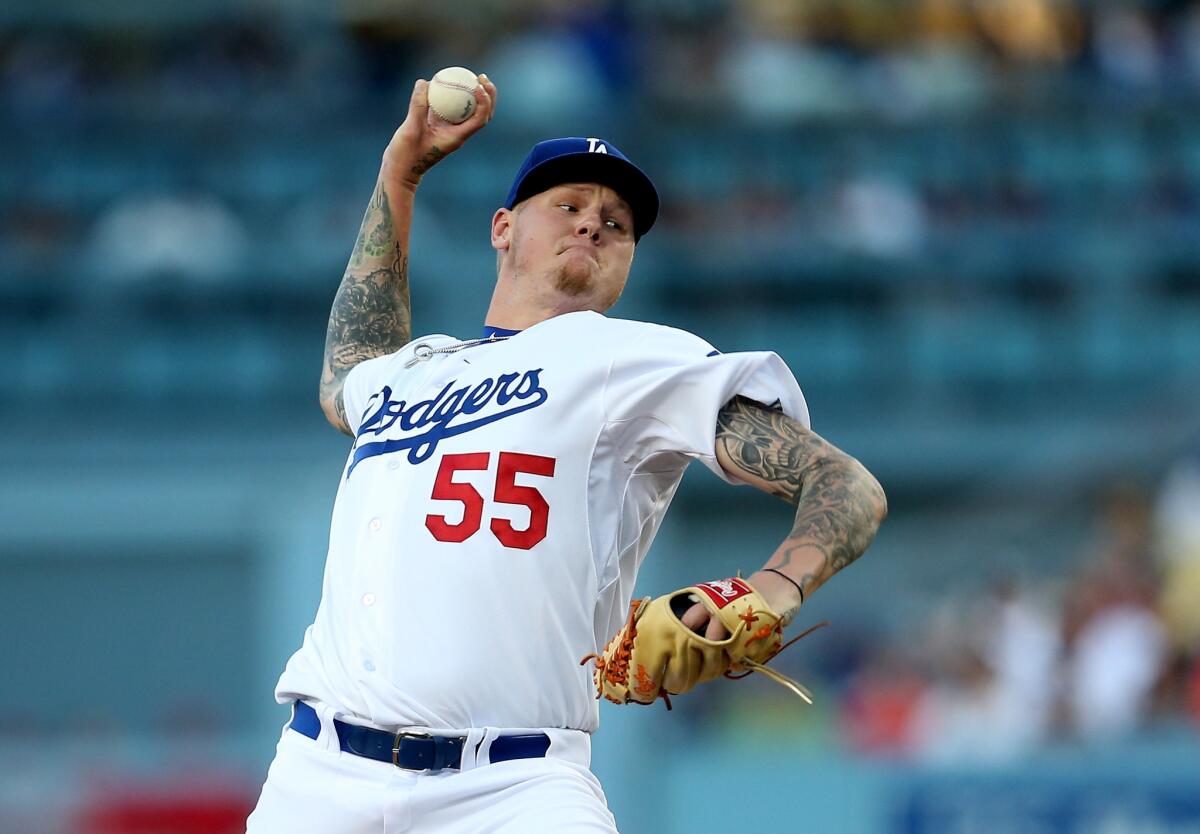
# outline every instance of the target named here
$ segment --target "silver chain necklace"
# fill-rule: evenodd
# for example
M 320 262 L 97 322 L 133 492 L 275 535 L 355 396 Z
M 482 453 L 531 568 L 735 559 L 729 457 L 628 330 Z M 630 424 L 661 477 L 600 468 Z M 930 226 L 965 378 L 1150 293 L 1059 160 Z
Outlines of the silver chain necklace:
M 471 347 L 482 344 L 502 341 L 512 337 L 492 335 L 485 338 L 463 341 L 435 348 L 424 342 L 414 345 L 412 357 L 404 363 L 404 368 L 409 369 L 421 362 L 426 361 L 436 354 L 450 354 Z

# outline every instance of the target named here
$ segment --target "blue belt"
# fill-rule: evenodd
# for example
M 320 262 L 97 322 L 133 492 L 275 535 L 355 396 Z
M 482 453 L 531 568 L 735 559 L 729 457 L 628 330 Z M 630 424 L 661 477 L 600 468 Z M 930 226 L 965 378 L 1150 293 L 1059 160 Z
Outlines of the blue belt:
M 465 736 L 436 736 L 423 733 L 406 732 L 393 733 L 382 730 L 350 724 L 334 718 L 334 725 L 342 751 L 370 759 L 392 764 L 406 770 L 436 772 L 447 768 L 456 769 L 460 768 Z M 544 733 L 501 736 L 493 741 L 489 750 L 489 760 L 493 763 L 516 759 L 545 757 L 550 744 L 550 738 Z M 315 741 L 319 736 L 321 723 L 314 709 L 304 702 L 296 701 L 289 728 Z

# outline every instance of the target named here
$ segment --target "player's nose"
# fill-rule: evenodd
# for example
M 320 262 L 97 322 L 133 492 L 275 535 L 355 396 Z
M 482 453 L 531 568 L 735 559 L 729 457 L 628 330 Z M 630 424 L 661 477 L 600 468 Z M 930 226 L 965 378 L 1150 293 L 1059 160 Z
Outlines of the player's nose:
M 575 232 L 577 236 L 590 238 L 594 242 L 599 242 L 600 238 L 601 223 L 598 213 L 588 211 L 580 212 L 580 216 L 577 222 Z

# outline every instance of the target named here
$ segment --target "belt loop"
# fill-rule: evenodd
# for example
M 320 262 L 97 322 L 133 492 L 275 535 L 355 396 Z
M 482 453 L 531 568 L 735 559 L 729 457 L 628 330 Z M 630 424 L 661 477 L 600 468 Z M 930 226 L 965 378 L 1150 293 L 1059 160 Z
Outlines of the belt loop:
M 467 732 L 464 742 L 462 757 L 459 770 L 464 771 L 470 770 L 487 763 L 487 749 L 490 745 L 490 740 L 488 728 L 471 728 Z
M 324 750 L 336 753 L 340 752 L 337 732 L 334 723 L 336 712 L 331 706 L 319 701 L 310 702 L 316 712 L 321 724 L 320 734 L 316 742 Z

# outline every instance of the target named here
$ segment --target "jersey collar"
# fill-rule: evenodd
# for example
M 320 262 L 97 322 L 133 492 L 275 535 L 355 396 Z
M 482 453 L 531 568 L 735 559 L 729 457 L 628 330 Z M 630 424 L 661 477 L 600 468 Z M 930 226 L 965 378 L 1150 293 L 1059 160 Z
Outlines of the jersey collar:
M 508 337 L 518 334 L 521 330 L 508 329 L 485 325 L 483 329 L 483 338 Z

